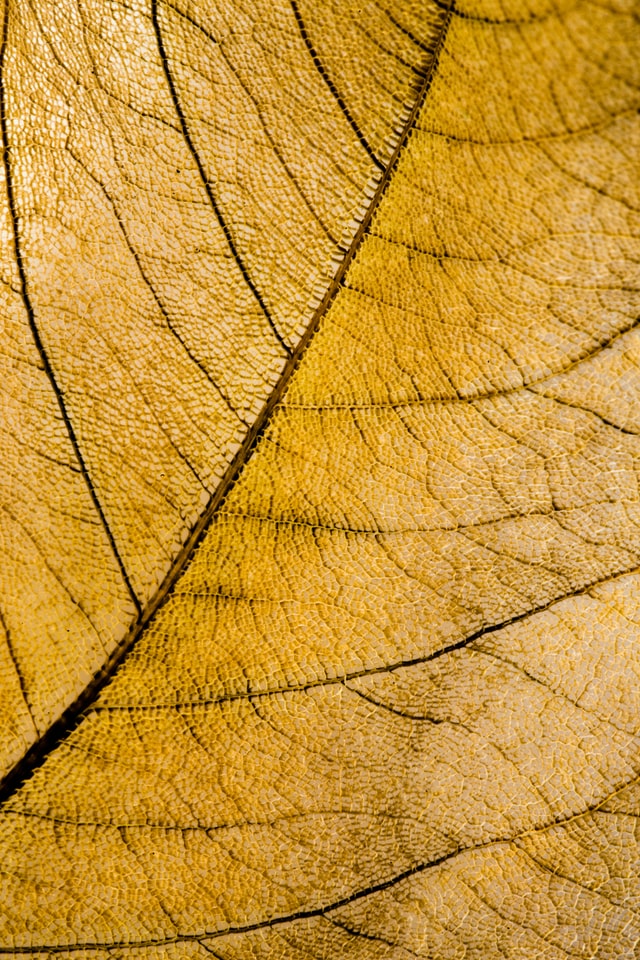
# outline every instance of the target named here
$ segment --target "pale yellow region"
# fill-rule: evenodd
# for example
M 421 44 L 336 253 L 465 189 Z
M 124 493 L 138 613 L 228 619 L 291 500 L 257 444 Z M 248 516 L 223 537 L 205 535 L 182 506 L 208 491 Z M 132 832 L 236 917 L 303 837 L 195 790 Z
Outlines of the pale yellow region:
M 316 362 L 304 365 L 289 392 L 289 402 L 321 405 L 386 403 L 461 396 L 465 398 L 512 390 L 564 370 L 636 323 L 640 310 L 638 151 L 640 147 L 638 72 L 640 46 L 631 16 L 615 16 L 594 6 L 577 5 L 560 19 L 498 27 L 454 17 L 425 106 L 370 232 L 336 300 L 331 323 L 324 325 L 315 342 Z M 550 101 L 549 87 L 557 83 L 559 90 Z M 556 24 L 552 44 L 547 33 Z
M 167 3 L 91 4 L 18 0 L 10 4 L 2 81 L 9 148 L 5 156 L 13 187 L 14 226 L 3 186 L 2 223 L 4 370 L 2 518 L 0 522 L 0 612 L 8 638 L 0 656 L 3 774 L 86 686 L 135 618 L 135 600 L 143 607 L 153 597 L 283 370 L 287 354 L 276 324 L 294 347 L 325 290 L 371 196 L 375 166 L 314 64 L 288 3 L 217 10 L 211 3 L 190 4 L 180 13 Z M 394 137 L 416 95 L 414 70 L 425 66 L 439 16 L 424 17 L 419 37 L 403 33 L 401 3 L 394 22 L 379 12 L 376 33 L 395 53 L 384 66 L 395 91 L 390 101 L 370 96 L 368 71 L 360 69 L 374 127 Z M 27 322 L 29 308 L 76 440 L 75 448 Z M 159 54 L 163 42 L 176 75 L 173 92 Z M 21 281 L 15 261 L 14 231 L 24 271 L 26 304 L 21 303 Z M 352 56 L 370 57 L 364 40 Z
M 118 957 L 338 959 L 545 960 L 633 960 L 640 934 L 637 917 L 638 709 L 640 594 L 639 498 L 640 444 L 630 414 L 640 393 L 640 374 L 632 371 L 639 240 L 629 192 L 637 175 L 618 147 L 625 130 L 637 138 L 637 25 L 627 16 L 584 4 L 552 15 L 543 6 L 504 4 L 500 24 L 454 15 L 425 105 L 354 262 L 262 439 L 169 598 L 82 721 L 4 807 L 0 835 L 0 945 L 81 957 L 105 945 Z M 615 191 L 576 173 L 576 160 L 605 115 L 621 115 L 598 140 L 600 164 L 616 166 Z M 541 151 L 540 137 L 562 144 L 562 170 Z M 617 71 L 596 64 L 626 42 Z M 618 423 L 609 389 L 625 393 Z
M 130 64 L 126 79 L 141 72 L 145 83 L 133 93 L 118 88 L 119 72 L 110 67 L 114 82 L 104 79 L 116 36 L 85 29 L 92 43 L 84 43 L 82 19 L 72 4 L 66 14 L 69 26 L 60 41 L 55 19 L 63 15 L 58 5 L 40 10 L 40 24 L 29 5 L 20 19 L 11 20 L 11 53 L 5 80 L 18 123 L 8 124 L 28 293 L 90 475 L 138 598 L 144 600 L 154 591 L 210 495 L 280 369 L 284 357 L 228 255 L 227 244 L 211 210 L 174 116 L 146 16 L 129 12 L 123 62 Z M 62 74 L 56 55 L 77 68 Z M 189 326 L 202 330 L 195 343 L 189 335 Z M 160 271 L 165 280 L 153 283 Z
M 326 683 L 301 690 L 165 708 L 108 707 L 109 697 L 55 755 L 55 780 L 41 770 L 5 809 L 3 903 L 21 905 L 19 917 L 10 909 L 6 922 L 22 944 L 46 928 L 48 943 L 108 941 L 118 929 L 134 942 L 200 934 L 338 904 L 342 899 L 417 869 L 429 876 L 429 865 L 444 859 L 454 865 L 437 899 L 457 898 L 455 878 L 466 863 L 470 884 L 499 900 L 501 883 L 511 891 L 515 911 L 520 889 L 530 889 L 532 880 L 520 862 L 532 844 L 545 845 L 546 858 L 570 857 L 562 845 L 559 855 L 540 832 L 550 823 L 565 831 L 591 808 L 603 809 L 622 784 L 636 778 L 639 719 L 629 704 L 625 717 L 611 708 L 640 669 L 638 575 L 607 584 L 586 598 L 567 600 L 477 643 L 433 660 L 340 683 Z M 555 679 L 539 667 L 541 648 L 551 664 L 556 648 L 560 652 Z M 471 848 L 483 866 L 477 876 L 459 852 Z M 504 866 L 492 871 L 493 858 L 515 845 Z M 20 897 L 15 897 L 12 874 L 23 870 Z M 579 657 L 566 652 L 566 632 L 570 630 Z M 578 698 L 571 695 L 581 679 L 590 689 Z M 594 918 L 612 936 L 611 920 Z M 578 912 L 573 925 L 580 931 L 585 918 Z M 435 931 L 423 920 L 432 947 Z M 564 887 L 557 882 L 554 895 L 561 899 Z M 433 923 L 445 914 L 434 909 Z
M 180 3 L 160 3 L 160 24 L 166 29 L 168 61 L 191 135 L 215 188 L 222 215 L 237 226 L 236 247 L 263 298 L 277 328 L 286 341 L 294 346 L 335 270 L 342 244 L 349 244 L 360 215 L 354 202 L 364 181 L 374 187 L 412 107 L 443 16 L 437 8 L 423 10 L 418 35 L 407 35 L 402 24 L 416 3 L 401 1 L 392 18 L 371 2 L 365 11 L 359 3 L 297 5 L 266 0 L 230 12 L 227 3 Z M 220 109 L 221 92 L 233 98 L 228 109 Z M 323 27 L 316 47 L 314 25 L 318 17 Z M 309 99 L 318 104 L 313 112 L 309 108 Z
M 511 843 L 488 844 L 485 848 L 453 856 L 443 864 L 427 868 L 383 891 L 312 918 L 202 941 L 221 960 L 263 960 L 275 956 L 287 960 L 305 960 L 311 943 L 320 956 L 365 960 L 403 960 L 413 956 L 442 960 L 528 960 L 533 957 L 549 960 L 564 960 L 567 956 L 608 960 L 633 960 L 637 954 L 639 896 L 638 872 L 637 805 L 631 815 L 614 813 L 615 804 L 629 791 L 622 789 L 599 809 L 563 824 L 530 833 Z M 183 945 L 184 957 L 198 956 Z
M 588 360 L 577 365 L 566 374 L 549 378 L 536 385 L 535 392 L 568 405 L 592 412 L 621 430 L 633 434 L 640 434 L 640 398 L 636 386 L 640 364 L 640 330 L 634 329 L 614 339 L 608 348 L 604 349 Z
M 0 435 L 0 651 L 0 727 L 2 742 L 0 774 L 6 773 L 85 685 L 123 635 L 135 610 L 93 505 L 46 374 L 32 340 L 25 309 L 17 292 L 19 284 L 12 246 L 4 176 L 0 173 L 3 202 L 0 206 L 0 327 L 3 333 L 0 354 L 0 401 L 2 408 Z
M 524 391 L 475 403 L 374 409 L 347 413 L 284 408 L 213 525 L 206 540 L 156 622 L 111 687 L 113 701 L 168 703 L 257 691 L 344 676 L 428 654 L 490 626 L 517 618 L 562 596 L 638 566 L 640 439 L 599 420 L 595 415 Z
M 419 87 L 425 64 L 425 49 L 428 45 L 430 12 L 420 0 L 411 0 L 402 4 L 336 0 L 321 7 L 312 0 L 298 0 L 297 6 L 310 43 L 338 93 L 349 106 L 354 122 L 373 153 L 380 159 L 385 159 L 396 142 L 393 127 L 398 106 L 406 98 L 406 88 Z M 434 25 L 440 20 L 446 4 L 435 12 Z
M 532 956 L 546 960 L 565 960 L 566 956 L 604 960 L 631 960 L 635 957 L 640 929 L 634 901 L 637 897 L 637 876 L 629 873 L 633 857 L 637 858 L 638 846 L 631 824 L 595 813 L 559 829 L 547 840 L 544 834 L 462 855 L 439 867 L 402 883 L 390 893 L 372 897 L 370 901 L 330 914 L 330 920 L 351 930 L 353 935 L 384 936 L 390 930 L 397 949 L 411 951 L 417 956 L 453 960 L 492 960 L 508 956 L 509 960 L 526 960 Z M 558 858 L 568 848 L 578 857 L 569 870 Z M 610 882 L 597 881 L 599 869 L 607 872 Z M 553 862 L 546 861 L 540 846 L 549 853 L 553 849 Z

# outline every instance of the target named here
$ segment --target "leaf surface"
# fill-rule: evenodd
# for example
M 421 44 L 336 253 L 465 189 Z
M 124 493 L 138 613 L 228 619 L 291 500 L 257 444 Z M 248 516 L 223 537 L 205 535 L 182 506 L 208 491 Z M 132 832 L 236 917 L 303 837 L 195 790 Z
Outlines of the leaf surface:
M 142 634 L 77 725 L 2 807 L 2 956 L 225 958 L 438 958 L 634 958 L 640 942 L 637 826 L 640 800 L 638 471 L 640 467 L 639 188 L 640 29 L 632 4 L 479 2 L 406 13 L 401 32 L 422 54 L 423 82 L 391 166 L 318 324 L 243 469 L 216 509 L 190 562 Z M 333 37 L 331 15 L 293 8 L 308 55 Z M 344 90 L 353 91 L 350 129 L 364 131 L 361 79 L 330 61 Z M 175 86 L 185 103 L 192 78 Z
M 348 5 L 341 11 L 350 47 L 350 87 L 345 82 L 335 11 L 327 7 L 323 37 L 304 5 L 263 3 L 247 9 L 216 4 L 40 2 L 7 0 L 4 8 L 0 81 L 4 160 L 0 190 L 4 404 L 0 581 L 2 596 L 2 773 L 9 769 L 135 638 L 177 575 L 217 497 L 265 415 L 265 405 L 290 372 L 291 361 L 351 243 L 415 99 L 425 52 L 406 32 L 412 6 L 401 5 L 393 22 L 378 9 L 363 32 Z M 415 29 L 428 41 L 432 28 L 429 18 Z

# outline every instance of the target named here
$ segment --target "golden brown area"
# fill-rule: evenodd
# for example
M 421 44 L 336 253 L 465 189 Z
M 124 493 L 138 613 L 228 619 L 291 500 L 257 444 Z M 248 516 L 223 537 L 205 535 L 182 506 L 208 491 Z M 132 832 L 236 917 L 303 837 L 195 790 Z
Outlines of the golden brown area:
M 322 190 L 327 218 L 351 195 L 300 147 L 313 110 L 299 101 L 309 71 L 340 110 L 364 183 L 373 152 L 388 183 L 347 258 L 348 267 L 268 424 L 172 592 L 77 726 L 3 805 L 0 838 L 0 956 L 201 960 L 499 960 L 633 960 L 640 945 L 640 710 L 640 509 L 640 178 L 640 18 L 633 4 L 493 2 L 352 8 L 300 2 L 273 13 L 273 34 L 228 25 L 244 10 L 159 5 L 151 19 L 162 28 L 175 99 L 145 73 L 145 94 L 170 126 L 170 104 L 180 103 L 195 155 L 216 174 L 230 222 L 249 221 L 237 248 L 285 345 L 305 321 L 285 274 L 298 242 L 310 264 L 289 274 L 299 284 L 320 267 L 322 245 L 301 237 L 291 183 L 281 196 L 267 176 L 275 154 L 244 178 L 226 146 L 250 120 L 212 96 L 230 71 L 273 120 L 301 190 Z M 237 337 L 254 321 L 254 358 L 269 383 L 260 336 L 278 352 L 263 315 L 234 298 L 232 276 L 213 273 L 202 287 Z M 122 557 L 138 556 L 151 577 L 152 552 L 135 533 L 141 516 L 97 431 L 97 394 L 81 438 L 119 481 L 112 511 L 134 525 Z M 211 355 L 239 389 L 247 370 L 220 327 L 179 294 L 185 335 L 211 337 Z M 136 482 L 154 462 L 172 477 L 163 449 L 134 407 L 127 407 Z M 157 270 L 157 290 L 181 290 L 183 261 L 149 253 L 143 220 L 138 258 Z M 70 261 L 109 309 L 110 286 L 61 245 L 46 263 L 53 275 Z M 406 84 L 419 110 L 395 115 L 385 99 L 393 75 Z M 378 146 L 397 115 L 405 118 L 392 167 Z M 53 216 L 24 212 L 24 235 L 34 246 Z M 133 324 L 121 311 L 109 336 L 126 357 Z M 223 420 L 218 439 L 193 446 L 211 471 L 221 460 Z M 150 373 L 152 349 L 142 338 L 139 383 Z M 167 371 L 161 392 L 173 411 L 177 386 Z M 169 209 L 155 208 L 152 229 L 168 229 Z M 46 296 L 51 317 L 63 317 L 51 283 Z M 68 344 L 49 334 L 62 370 Z M 177 245 L 190 235 L 187 220 L 170 233 Z M 224 244 L 225 231 L 211 226 L 206 242 Z M 233 258 L 211 251 L 212 261 L 232 270 Z M 182 385 L 186 403 L 199 403 L 196 387 Z M 254 416 L 268 388 L 253 388 Z M 239 305 L 232 320 L 221 297 Z M 228 39 L 211 51 L 208 35 Z
M 392 21 L 381 9 L 364 25 L 356 5 L 341 4 L 340 15 L 351 37 L 348 90 L 333 69 L 340 47 L 337 32 L 315 40 L 315 28 L 289 0 L 228 7 L 211 3 L 85 3 L 78 0 L 5 0 L 1 79 L 4 151 L 0 177 L 0 303 L 4 337 L 0 355 L 3 420 L 0 454 L 0 581 L 1 601 L 0 694 L 3 740 L 0 773 L 4 773 L 79 694 L 154 596 L 266 401 L 351 242 L 418 90 L 417 84 L 441 16 L 435 11 L 413 24 L 412 2 L 399 3 Z

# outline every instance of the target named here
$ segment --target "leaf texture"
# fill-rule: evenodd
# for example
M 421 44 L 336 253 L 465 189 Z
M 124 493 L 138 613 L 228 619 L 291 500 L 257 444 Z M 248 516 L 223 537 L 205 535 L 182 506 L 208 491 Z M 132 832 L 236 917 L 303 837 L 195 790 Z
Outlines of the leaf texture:
M 322 317 L 243 470 L 216 510 L 189 564 L 147 627 L 77 724 L 3 806 L 0 841 L 2 919 L 0 956 L 225 958 L 448 960 L 634 958 L 639 950 L 640 606 L 638 480 L 640 465 L 640 180 L 640 27 L 633 3 L 475 2 L 385 15 L 429 66 L 391 171 Z M 340 17 L 293 7 L 306 54 L 329 64 L 320 78 L 349 98 L 349 127 L 365 155 L 377 128 L 365 124 L 363 79 L 321 49 L 332 42 L 357 52 L 360 32 L 341 36 Z M 200 84 L 181 67 L 180 103 Z
M 304 4 L 267 3 L 229 8 L 226 4 L 37 2 L 5 0 L 1 69 L 4 163 L 1 186 L 3 355 L 2 538 L 2 682 L 3 774 L 55 722 L 105 662 L 146 621 L 192 545 L 187 540 L 257 424 L 349 245 L 415 99 L 434 18 L 416 24 L 417 40 L 404 23 L 415 21 L 410 4 L 401 4 L 394 19 L 375 9 L 363 30 L 348 3 L 339 13 L 326 4 L 323 35 Z M 339 51 L 343 33 L 349 49 L 349 85 Z

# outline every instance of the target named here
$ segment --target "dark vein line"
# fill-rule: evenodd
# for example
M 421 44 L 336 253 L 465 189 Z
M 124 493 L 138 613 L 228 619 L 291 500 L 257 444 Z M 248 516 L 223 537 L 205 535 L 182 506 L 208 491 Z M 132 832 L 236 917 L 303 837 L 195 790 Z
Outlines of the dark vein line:
M 463 853 L 497 845 L 506 841 L 497 839 L 468 849 L 456 848 L 451 852 L 435 859 L 417 864 L 384 881 L 369 886 L 323 906 L 301 910 L 285 915 L 247 924 L 230 926 L 222 930 L 215 930 L 198 934 L 182 934 L 143 941 L 120 941 L 112 943 L 84 942 L 63 945 L 16 947 L 0 947 L 1 953 L 20 954 L 39 952 L 61 953 L 78 950 L 101 950 L 128 947 L 136 948 L 191 942 L 266 929 L 303 920 L 323 917 L 329 913 L 391 888 L 412 877 L 439 866 Z
M 495 662 L 506 666 L 524 677 L 527 681 L 540 687 L 555 698 L 564 701 L 589 717 L 595 718 L 623 735 L 628 736 L 630 732 L 629 728 L 615 723 L 610 716 L 603 715 L 596 709 L 584 707 L 578 700 L 573 698 L 544 679 L 534 674 L 523 665 L 519 664 L 514 660 L 501 656 L 489 647 L 485 647 L 480 643 L 474 652 Z
M 236 518 L 250 523 L 269 524 L 285 528 L 302 528 L 313 531 L 341 534 L 347 536 L 374 538 L 381 543 L 394 537 L 449 532 L 480 531 L 513 521 L 528 521 L 532 518 L 555 518 L 559 515 L 576 513 L 586 507 L 600 506 L 604 504 L 636 502 L 626 498 L 620 498 L 614 501 L 607 499 L 596 499 L 584 500 L 577 506 L 552 507 L 505 513 L 466 523 L 454 522 L 434 525 L 397 527 L 350 527 L 326 523 L 319 520 L 315 522 L 294 517 L 289 518 L 226 510 L 223 515 L 225 520 L 229 518 Z M 484 419 L 496 430 L 513 439 L 512 435 L 506 432 L 506 428 L 499 428 L 483 414 Z M 258 600 L 260 597 L 235 595 L 239 599 Z M 271 597 L 265 597 L 265 602 L 277 602 Z M 582 407 L 566 404 L 574 409 L 582 411 Z M 618 429 L 615 424 L 603 421 L 608 426 Z M 637 438 L 638 433 L 624 431 Z M 526 447 L 524 441 L 518 438 L 517 442 Z M 221 593 L 210 593 L 209 596 L 221 596 Z M 553 400 L 556 398 L 540 395 L 545 399 Z M 584 408 L 584 412 L 592 414 L 591 410 Z M 314 469 L 321 469 L 312 463 Z M 543 457 L 544 463 L 550 458 Z M 194 596 L 191 590 L 187 595 Z
M 512 244 L 502 251 L 495 250 L 488 256 L 467 256 L 446 252 L 439 252 L 435 249 L 428 249 L 418 246 L 416 242 L 385 235 L 379 232 L 372 233 L 372 237 L 380 243 L 416 254 L 415 260 L 421 257 L 441 263 L 459 263 L 477 265 L 494 265 L 498 264 L 518 269 L 517 255 L 525 253 L 536 246 L 542 247 L 546 244 L 562 240 L 579 238 L 589 240 L 595 239 L 618 240 L 638 240 L 637 235 L 632 233 L 597 231 L 573 231 L 550 232 L 541 236 L 535 236 L 525 242 Z M 585 181 L 579 181 L 586 187 L 607 196 Z M 597 289 L 607 289 L 605 286 Z
M 43 459 L 55 465 L 72 471 L 77 474 L 81 473 L 80 467 L 74 463 L 62 460 L 42 450 L 30 446 L 29 442 L 17 433 L 0 423 L 0 430 L 8 436 L 16 445 L 24 447 L 27 453 Z M 17 474 L 11 474 L 17 480 Z M 38 364 L 37 369 L 43 370 Z M 90 521 L 95 523 L 98 521 Z
M 592 134 L 597 134 L 621 120 L 635 118 L 638 114 L 638 105 L 616 112 L 611 112 L 605 119 L 598 122 L 588 123 L 583 126 L 553 133 L 534 135 L 522 135 L 516 139 L 512 138 L 487 140 L 468 137 L 458 136 L 447 130 L 421 128 L 421 132 L 430 136 L 445 140 L 448 144 L 455 143 L 465 146 L 493 148 L 499 148 L 505 146 L 517 146 L 528 144 L 538 146 L 548 143 L 584 138 Z
M 398 51 L 394 51 L 390 49 L 374 36 L 373 33 L 369 32 L 361 21 L 356 21 L 356 27 L 372 46 L 376 48 L 384 55 L 394 60 L 411 72 L 421 77 L 421 71 L 419 67 L 405 59 Z M 379 84 L 380 88 L 390 95 L 396 101 L 401 102 L 403 98 L 399 94 L 383 84 L 380 79 Z M 415 41 L 414 44 L 420 48 L 420 43 Z
M 83 166 L 80 160 L 71 149 L 67 147 L 68 153 L 90 180 L 100 189 L 110 206 L 124 242 L 131 255 L 143 283 L 150 293 L 169 331 L 179 344 L 191 362 L 198 368 L 215 390 L 220 398 L 229 410 L 236 416 L 245 427 L 248 425 L 234 408 L 229 398 L 213 378 L 203 362 L 197 358 L 175 325 L 163 301 L 154 286 L 144 267 L 141 259 L 130 238 L 116 201 L 102 181 Z
M 349 686 L 348 680 L 343 683 L 345 689 L 355 694 L 364 701 L 383 711 L 406 720 L 419 722 L 423 721 L 436 726 L 446 723 L 457 726 L 464 726 L 464 725 L 448 719 L 435 718 L 430 715 L 414 713 L 394 707 L 390 704 L 378 699 L 356 687 Z
M 204 942 L 200 942 L 199 946 L 210 954 L 217 960 L 226 960 L 221 955 L 217 953 L 210 947 Z
M 13 645 L 11 632 L 2 609 L 0 609 L 0 626 L 4 632 L 8 653 L 14 669 L 24 703 L 29 714 L 34 729 L 37 735 L 38 727 L 34 718 L 28 694 L 27 686 Z
M 393 941 L 385 938 L 380 935 L 375 935 L 350 927 L 347 923 L 336 920 L 329 917 L 323 917 L 326 921 L 336 928 L 345 932 L 353 938 L 362 939 L 376 943 L 381 943 L 393 948 L 395 950 L 401 950 L 405 953 L 420 960 L 420 955 L 416 952 L 405 946 L 398 941 Z M 421 956 L 424 960 L 424 955 Z
M 182 135 L 196 166 L 211 206 L 223 232 L 228 246 L 245 282 L 263 313 L 273 333 L 288 357 L 292 356 L 292 351 L 283 338 L 263 298 L 252 279 L 244 262 L 237 248 L 229 227 L 213 192 L 212 186 L 190 133 L 186 119 L 169 65 L 168 57 L 159 20 L 158 9 L 159 0 L 152 0 L 151 5 L 152 21 L 165 77 L 175 111 L 179 121 Z
M 640 317 L 635 317 L 609 336 L 598 341 L 595 346 L 581 352 L 572 360 L 559 369 L 546 372 L 541 376 L 524 379 L 522 383 L 514 386 L 465 395 L 444 395 L 429 397 L 409 397 L 397 400 L 361 403 L 309 404 L 287 402 L 287 408 L 318 413 L 342 410 L 381 410 L 411 407 L 426 407 L 436 405 L 456 405 L 475 406 L 483 401 L 490 401 L 496 398 L 507 397 L 520 393 L 529 392 L 546 399 L 557 400 L 556 396 L 544 394 L 541 389 L 535 389 L 569 373 L 581 365 L 587 363 L 614 346 L 619 340 L 640 327 Z M 425 320 L 425 315 L 408 307 L 381 300 L 356 287 L 349 285 L 344 287 L 359 295 L 388 305 L 395 309 L 408 311 Z M 593 333 L 569 326 L 572 332 L 578 331 L 595 340 Z M 610 426 L 616 426 L 612 421 Z
M 311 40 L 300 12 L 297 0 L 289 0 L 301 36 L 313 61 L 315 67 L 340 108 L 345 118 L 371 160 L 381 171 L 385 172 L 385 166 L 377 156 L 349 109 L 323 64 Z
M 615 786 L 608 795 L 581 811 L 540 824 L 536 824 L 512 836 L 496 837 L 467 846 L 458 846 L 438 857 L 417 863 L 387 879 L 367 886 L 325 905 L 245 924 L 231 925 L 227 928 L 188 934 L 180 934 L 141 941 L 120 941 L 108 943 L 89 941 L 64 944 L 0 947 L 0 953 L 19 955 L 47 951 L 52 954 L 84 950 L 104 950 L 161 946 L 180 943 L 193 943 L 282 926 L 302 920 L 318 918 L 328 919 L 328 914 L 395 887 L 406 880 L 443 865 L 465 854 L 472 854 L 498 847 L 512 845 L 521 850 L 520 841 L 529 836 L 567 827 L 571 824 L 597 814 L 613 798 L 638 780 L 638 772 L 634 770 L 628 780 Z
M 625 907 L 624 897 L 617 901 L 612 899 L 601 892 L 597 887 L 595 882 L 593 887 L 589 887 L 586 883 L 582 883 L 574 877 L 570 876 L 568 871 L 555 869 L 552 865 L 545 862 L 526 849 L 521 840 L 519 839 L 513 842 L 519 852 L 534 865 L 534 869 L 551 876 L 565 881 L 589 893 L 595 898 L 601 898 L 609 905 Z M 637 914 L 639 909 L 631 904 L 626 908 Z
M 70 586 L 66 583 L 61 575 L 51 563 L 37 538 L 24 521 L 20 520 L 6 505 L 0 503 L 0 511 L 8 516 L 11 522 L 17 526 L 35 548 L 43 564 L 58 584 L 62 590 L 69 598 L 72 604 L 84 617 L 99 639 L 100 639 L 99 631 L 84 608 L 83 604 L 72 592 Z
M 622 434 L 637 437 L 639 436 L 639 432 L 620 425 L 587 406 L 564 399 L 551 393 L 544 393 L 540 390 L 532 390 L 536 395 L 552 401 L 573 410 L 579 411 L 597 419 L 602 424 Z
M 561 158 L 550 151 L 541 140 L 539 149 L 549 162 L 560 174 L 584 189 L 613 202 L 619 204 L 634 214 L 640 213 L 640 208 L 632 203 L 624 194 L 624 189 L 617 195 L 613 188 L 615 184 L 607 183 L 599 184 L 593 181 L 593 177 L 589 178 L 587 172 L 583 177 L 570 169 L 568 165 L 562 162 Z M 637 107 L 632 111 L 636 117 L 640 111 Z M 638 239 L 632 234 L 627 236 L 631 239 Z M 625 160 L 629 159 L 625 155 Z M 623 169 L 622 164 L 619 169 Z
M 196 523 L 157 591 L 131 626 L 123 639 L 75 700 L 0 782 L 0 804 L 12 795 L 45 760 L 48 755 L 77 725 L 100 691 L 106 685 L 172 590 L 205 534 L 211 521 L 255 449 L 286 389 L 302 357 L 343 283 L 344 278 L 368 229 L 429 90 L 451 19 L 449 14 L 442 16 L 441 24 L 428 61 L 425 65 L 421 85 L 416 90 L 414 104 L 404 123 L 396 145 L 359 226 L 343 259 L 299 342 L 286 361 L 281 376 L 222 477 L 207 506 Z M 153 0 L 154 13 L 157 19 L 157 0 Z M 3 60 L 0 56 L 0 80 Z M 0 96 L 0 107 L 5 101 Z
M 521 28 L 530 24 L 538 24 L 554 18 L 561 19 L 569 13 L 575 10 L 581 5 L 577 2 L 567 10 L 559 11 L 554 8 L 545 14 L 537 15 L 534 14 L 530 16 L 521 18 L 495 18 L 477 15 L 452 8 L 452 15 L 462 20 L 468 21 L 475 24 L 494 26 L 508 26 Z M 444 10 L 445 6 L 444 0 L 432 0 L 439 9 Z
M 58 383 L 41 336 L 28 290 L 25 264 L 22 255 L 19 233 L 19 221 L 14 194 L 13 173 L 10 160 L 10 146 L 8 134 L 6 93 L 4 76 L 8 37 L 10 1 L 6 0 L 0 42 L 0 131 L 3 143 L 3 160 L 6 182 L 7 199 L 12 230 L 12 240 L 20 284 L 20 293 L 31 334 L 56 400 L 76 458 L 93 504 L 100 518 L 118 567 L 138 615 L 141 613 L 141 605 L 131 583 L 128 573 L 93 483 L 79 444 L 71 418 L 65 404 L 64 391 Z
M 16 808 L 6 808 L 3 813 L 17 817 L 76 827 L 97 827 L 114 830 L 142 831 L 156 830 L 168 833 L 175 832 L 191 833 L 204 832 L 211 834 L 257 827 L 276 827 L 280 829 L 283 824 L 319 819 L 324 820 L 328 817 L 350 818 L 375 821 L 392 819 L 403 822 L 418 823 L 417 818 L 406 815 L 385 813 L 381 814 L 369 811 L 352 811 L 332 808 L 326 809 L 314 809 L 290 815 L 283 815 L 261 820 L 248 820 L 222 823 L 170 824 L 157 821 L 135 822 L 117 822 L 106 820 L 75 819 L 58 817 L 32 810 Z M 106 762 L 110 762 L 109 758 L 99 757 Z
M 428 45 L 417 37 L 414 33 L 404 26 L 392 15 L 390 11 L 383 7 L 380 7 L 381 12 L 385 15 L 394 27 L 395 27 L 412 42 L 421 49 L 429 53 Z M 441 9 L 440 4 L 435 5 Z M 452 14 L 454 15 L 456 11 L 452 10 Z
M 387 674 L 425 664 L 464 649 L 492 634 L 525 621 L 562 603 L 587 594 L 595 588 L 640 572 L 640 566 L 635 565 L 597 580 L 592 581 L 569 593 L 559 595 L 539 606 L 532 608 L 493 624 L 486 625 L 458 640 L 427 654 L 374 667 L 361 669 L 334 677 L 320 678 L 284 687 L 250 690 L 226 694 L 210 699 L 144 704 L 107 704 L 90 708 L 92 712 L 115 712 L 156 711 L 216 706 L 223 703 L 305 692 L 317 688 L 335 685 L 344 685 L 359 679 Z M 482 653 L 487 652 L 479 648 Z
M 574 951 L 564 947 L 558 941 L 558 936 L 554 939 L 551 932 L 545 932 L 543 926 L 536 922 L 536 907 L 530 908 L 529 912 L 523 917 L 515 917 L 504 902 L 504 898 L 498 898 L 498 906 L 482 891 L 482 886 L 472 878 L 468 879 L 461 877 L 458 882 L 470 893 L 473 899 L 474 907 L 476 902 L 480 904 L 482 911 L 486 910 L 492 915 L 497 917 L 499 923 L 509 926 L 517 923 L 518 927 L 536 941 L 540 941 L 545 946 L 535 950 L 538 957 L 544 956 L 540 951 L 549 947 L 556 950 L 555 956 L 561 953 L 566 959 L 584 960 L 585 954 L 581 946 L 579 954 Z M 500 949 L 500 954 L 504 960 L 508 960 L 508 954 Z M 590 958 L 595 958 L 596 954 L 592 953 Z
M 169 0 L 165 0 L 165 5 L 208 41 L 216 47 L 233 75 L 254 107 L 259 118 L 262 129 L 275 155 L 293 186 L 305 205 L 307 209 L 324 234 L 334 245 L 338 246 L 338 240 L 333 237 L 306 195 L 301 185 L 287 163 L 270 130 L 263 111 L 257 98 L 251 91 L 248 85 L 241 77 L 224 50 L 223 44 L 218 42 L 213 35 L 188 14 L 182 11 Z

